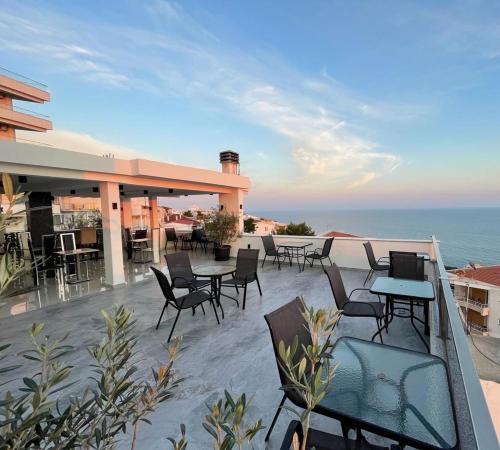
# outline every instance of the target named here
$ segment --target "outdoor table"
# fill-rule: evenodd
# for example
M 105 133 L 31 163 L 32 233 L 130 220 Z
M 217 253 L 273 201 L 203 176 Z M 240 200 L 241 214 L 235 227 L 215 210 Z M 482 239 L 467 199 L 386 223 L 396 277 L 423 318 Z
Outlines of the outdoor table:
M 305 267 L 305 254 L 306 248 L 312 245 L 312 242 L 294 241 L 288 241 L 284 242 L 278 242 L 277 245 L 278 249 L 283 248 L 287 254 L 289 261 L 291 267 L 293 259 L 296 259 L 299 267 L 299 272 L 303 271 Z M 281 269 L 281 265 L 278 257 L 278 268 Z M 301 267 L 300 257 L 304 258 L 303 259 L 302 268 Z
M 430 335 L 429 322 L 429 302 L 434 301 L 435 297 L 434 287 L 432 283 L 426 280 L 422 281 L 388 277 L 378 277 L 370 289 L 371 293 L 377 295 L 383 295 L 387 297 L 396 297 L 409 300 L 410 304 L 409 315 L 402 315 L 391 312 L 391 320 L 386 322 L 385 326 L 386 330 L 389 324 L 393 319 L 393 316 L 404 318 L 410 318 L 412 325 L 429 352 L 430 349 L 426 341 L 419 331 L 414 322 L 415 319 L 421 322 L 425 325 L 425 334 Z M 413 301 L 419 301 L 424 303 L 424 322 L 414 315 Z M 389 311 L 389 301 L 387 298 L 386 305 L 386 314 L 388 317 Z
M 333 362 L 339 364 L 329 392 L 314 411 L 341 421 L 344 433 L 350 428 L 359 428 L 396 441 L 402 446 L 406 445 L 419 449 L 454 449 L 458 447 L 455 413 L 451 396 L 446 365 L 442 359 L 436 356 L 349 337 L 341 337 L 335 344 L 332 352 Z
M 61 256 L 65 259 L 69 256 L 75 256 L 76 260 L 76 280 L 66 280 L 70 284 L 74 284 L 89 281 L 88 274 L 87 272 L 87 278 L 82 278 L 81 270 L 80 266 L 81 256 L 91 254 L 98 253 L 99 251 L 98 249 L 88 248 L 83 248 L 79 249 L 62 251 L 55 251 L 54 254 Z
M 201 278 L 210 278 L 212 293 L 216 300 L 217 306 L 221 308 L 222 316 L 224 320 L 224 311 L 220 302 L 220 297 L 223 296 L 233 300 L 239 305 L 238 300 L 221 292 L 221 284 L 223 276 L 232 274 L 236 271 L 236 267 L 233 265 L 203 265 L 193 267 L 193 276 Z

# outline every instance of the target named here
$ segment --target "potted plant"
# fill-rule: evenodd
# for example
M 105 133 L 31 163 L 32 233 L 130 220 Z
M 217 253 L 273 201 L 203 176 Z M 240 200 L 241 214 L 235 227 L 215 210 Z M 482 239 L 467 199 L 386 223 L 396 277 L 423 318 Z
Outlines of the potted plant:
M 221 211 L 216 211 L 205 224 L 205 229 L 207 237 L 214 242 L 215 261 L 224 261 L 229 259 L 231 247 L 230 243 L 238 236 L 238 217 L 234 214 Z

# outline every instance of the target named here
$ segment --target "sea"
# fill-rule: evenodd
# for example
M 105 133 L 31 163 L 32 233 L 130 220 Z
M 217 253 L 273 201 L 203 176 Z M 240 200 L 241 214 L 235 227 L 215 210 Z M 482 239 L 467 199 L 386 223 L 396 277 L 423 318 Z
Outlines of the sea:
M 286 210 L 264 211 L 247 211 L 255 216 L 269 218 L 285 223 L 294 222 L 305 222 L 312 227 L 317 236 L 333 230 L 349 233 L 362 237 L 414 239 L 429 239 L 433 234 L 440 242 L 440 248 L 445 265 L 452 267 L 462 267 L 470 263 L 485 265 L 500 264 L 500 208 L 449 208 L 445 209 L 388 209 L 366 210 Z

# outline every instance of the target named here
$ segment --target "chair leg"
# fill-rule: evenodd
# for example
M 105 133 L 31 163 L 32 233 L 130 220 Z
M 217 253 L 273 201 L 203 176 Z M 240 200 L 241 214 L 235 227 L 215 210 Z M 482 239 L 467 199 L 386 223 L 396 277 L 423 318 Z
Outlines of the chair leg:
M 203 305 L 204 304 L 200 304 L 203 314 L 206 315 L 205 312 Z
M 168 301 L 166 301 L 164 305 L 158 321 L 156 327 L 157 330 L 159 326 L 165 310 L 166 310 L 168 305 Z
M 217 310 L 215 304 L 213 300 L 210 300 L 210 302 L 212 305 L 216 318 L 218 324 L 220 325 L 219 316 L 218 318 Z
M 244 289 L 243 304 L 243 308 L 241 309 L 245 310 L 246 299 L 247 289 L 247 282 L 245 282 Z
M 379 319 L 377 317 L 376 320 L 378 330 L 372 337 L 371 341 L 373 342 L 376 336 L 379 335 L 381 342 L 383 345 L 382 331 L 380 327 Z
M 258 287 L 260 295 L 261 296 L 262 296 L 262 292 L 259 279 L 258 278 L 257 274 L 255 274 Z
M 367 275 L 367 277 L 366 277 L 364 282 L 363 285 L 364 287 L 366 284 L 366 283 L 370 277 L 373 271 L 373 269 L 370 269 L 370 270 Z
M 324 269 L 323 261 L 322 263 L 323 258 L 321 258 L 320 261 L 321 266 L 324 272 L 325 267 Z
M 271 425 L 267 433 L 265 438 L 265 442 L 268 442 L 273 429 L 280 413 L 282 409 L 284 403 L 286 399 L 286 394 L 285 394 L 282 399 L 278 407 L 274 417 L 272 421 Z
M 181 309 L 178 309 L 178 311 L 175 319 L 171 330 L 168 338 L 167 342 L 170 342 L 173 332 L 177 323 L 178 319 L 180 315 Z
M 267 253 L 266 253 L 263 260 L 261 268 L 262 267 L 263 269 L 265 261 L 267 257 Z
M 331 266 L 332 264 L 333 266 L 333 261 L 332 263 L 331 259 L 329 255 L 328 258 Z
M 192 314 L 194 317 L 195 313 L 195 307 L 192 307 Z

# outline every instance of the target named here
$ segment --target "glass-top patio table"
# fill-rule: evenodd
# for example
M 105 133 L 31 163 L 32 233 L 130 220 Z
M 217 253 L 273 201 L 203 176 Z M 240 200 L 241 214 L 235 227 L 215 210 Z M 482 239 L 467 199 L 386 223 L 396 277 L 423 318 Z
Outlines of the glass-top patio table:
M 303 271 L 305 266 L 305 256 L 306 248 L 312 245 L 312 242 L 296 241 L 287 241 L 283 242 L 278 242 L 277 245 L 278 249 L 282 248 L 286 251 L 289 261 L 291 267 L 293 259 L 296 259 L 299 268 L 299 272 Z M 278 269 L 282 268 L 278 257 Z M 300 262 L 300 257 L 304 258 L 303 259 L 303 263 Z
M 395 297 L 408 300 L 410 303 L 409 315 L 396 314 L 391 310 L 391 320 L 386 323 L 384 327 L 388 327 L 394 316 L 405 318 L 410 318 L 412 325 L 429 353 L 430 349 L 426 341 L 416 326 L 413 320 L 417 320 L 425 325 L 425 333 L 429 336 L 429 302 L 435 300 L 435 293 L 433 284 L 428 281 L 424 281 L 387 277 L 378 277 L 370 289 L 371 294 L 382 295 L 388 297 Z M 414 315 L 414 301 L 424 302 L 424 321 Z M 386 300 L 386 314 L 389 315 L 389 302 Z
M 452 401 L 445 362 L 436 356 L 348 337 L 341 337 L 335 344 L 332 354 L 335 362 L 339 364 L 329 392 L 315 410 L 319 413 L 340 420 L 344 432 L 350 428 L 360 428 L 394 440 L 403 445 L 408 445 L 420 449 L 454 449 L 458 447 L 455 413 Z
M 236 267 L 233 265 L 220 265 L 208 264 L 206 265 L 195 266 L 193 269 L 193 275 L 200 278 L 210 278 L 212 293 L 216 300 L 217 306 L 221 308 L 222 317 L 224 320 L 224 311 L 220 302 L 220 297 L 223 296 L 228 298 L 236 302 L 239 307 L 239 303 L 237 299 L 228 295 L 221 293 L 221 284 L 223 276 L 232 274 L 236 271 Z

